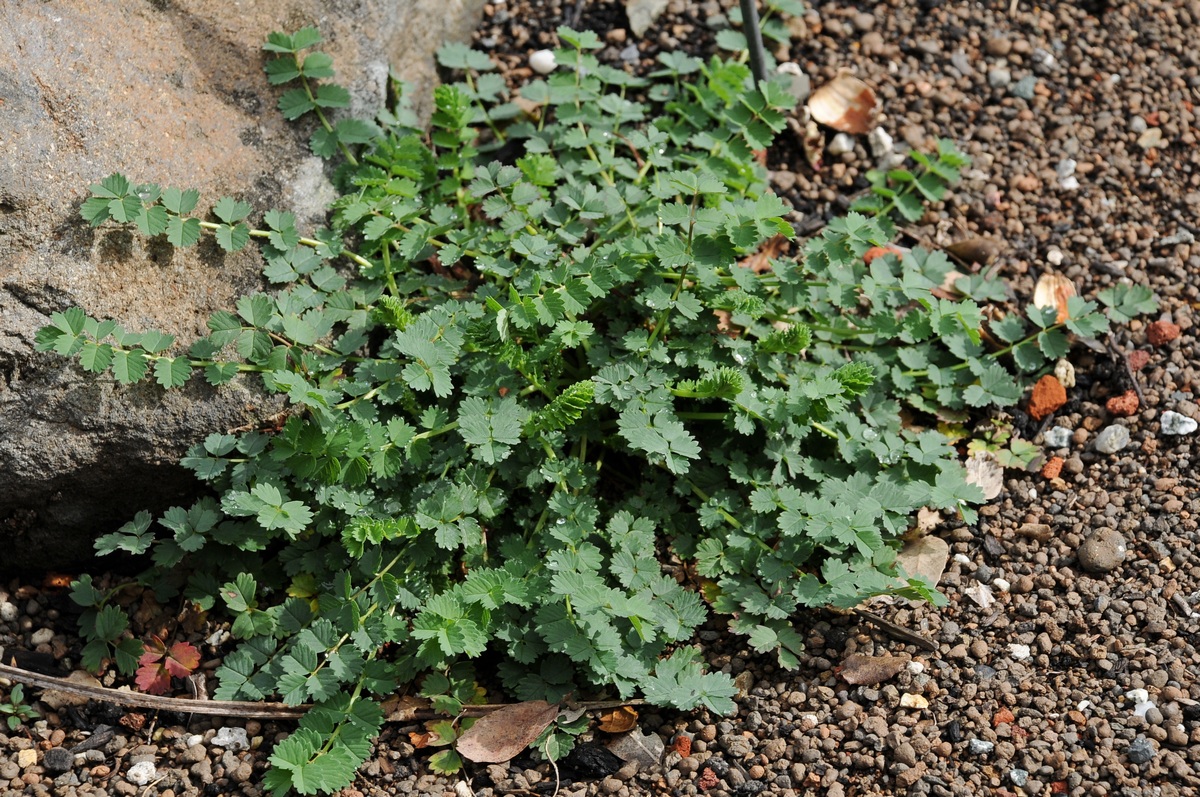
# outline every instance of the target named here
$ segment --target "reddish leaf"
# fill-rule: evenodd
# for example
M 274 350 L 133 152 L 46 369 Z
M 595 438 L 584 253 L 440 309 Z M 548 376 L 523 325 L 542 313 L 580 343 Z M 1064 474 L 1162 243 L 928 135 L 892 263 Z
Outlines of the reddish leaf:
M 149 694 L 164 694 L 170 688 L 170 675 L 165 668 L 160 664 L 144 661 L 148 657 L 156 654 L 144 654 L 142 665 L 136 672 L 135 680 L 139 689 Z
M 169 654 L 164 663 L 167 670 L 175 677 L 184 678 L 191 674 L 200 664 L 200 652 L 189 642 L 179 642 L 172 646 Z

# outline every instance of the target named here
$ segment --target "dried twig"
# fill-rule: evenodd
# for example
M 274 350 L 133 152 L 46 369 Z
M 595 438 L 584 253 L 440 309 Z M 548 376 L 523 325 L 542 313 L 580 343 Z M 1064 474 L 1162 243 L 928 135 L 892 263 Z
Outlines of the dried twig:
M 261 702 L 205 700 L 166 697 L 76 683 L 67 679 L 30 672 L 17 667 L 0 664 L 0 677 L 41 689 L 47 689 L 119 705 L 189 714 L 275 720 L 299 719 L 312 707 L 306 704 L 294 706 Z M 641 699 L 627 700 L 581 701 L 567 706 L 589 711 L 644 704 Z M 409 722 L 440 718 L 444 715 L 433 710 L 419 709 L 405 712 L 396 722 Z M 496 703 L 463 706 L 463 716 L 480 716 L 514 704 Z
M 929 651 L 937 651 L 939 646 L 932 640 L 889 621 L 878 615 L 863 609 L 855 609 L 855 614 L 880 628 L 882 630 L 893 636 Z

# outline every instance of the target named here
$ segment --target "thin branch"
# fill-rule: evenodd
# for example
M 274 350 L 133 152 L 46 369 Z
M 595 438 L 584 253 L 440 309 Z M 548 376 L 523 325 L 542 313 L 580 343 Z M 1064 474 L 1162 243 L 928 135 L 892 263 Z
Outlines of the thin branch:
M 928 638 L 893 623 L 874 613 L 861 609 L 855 609 L 855 614 L 893 636 L 929 651 L 938 651 L 938 644 Z

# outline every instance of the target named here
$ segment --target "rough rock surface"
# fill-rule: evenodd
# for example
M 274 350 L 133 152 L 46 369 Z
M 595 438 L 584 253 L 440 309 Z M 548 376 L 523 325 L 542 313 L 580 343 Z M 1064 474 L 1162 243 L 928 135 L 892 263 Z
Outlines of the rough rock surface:
M 236 12 L 212 0 L 155 0 L 106 8 L 102 26 L 93 3 L 5 3 L 0 28 L 0 96 L 5 120 L 0 135 L 0 532 L 5 568 L 61 565 L 88 555 L 93 537 L 129 519 L 139 508 L 161 508 L 181 499 L 194 482 L 171 462 L 207 433 L 248 424 L 267 403 L 247 385 L 211 390 L 199 382 L 167 396 L 151 385 L 128 389 L 84 373 L 61 358 L 33 353 L 33 336 L 51 313 L 77 304 L 94 317 L 113 317 L 132 330 L 152 328 L 175 334 L 184 345 L 203 331 L 208 314 L 258 286 L 260 260 L 252 250 L 227 256 L 211 244 L 184 251 L 110 227 L 90 229 L 77 213 L 89 185 L 118 170 L 134 181 L 200 189 L 202 210 L 224 194 L 248 201 L 260 212 L 275 207 L 296 212 L 302 230 L 317 222 L 332 191 L 321 162 L 307 151 L 308 126 L 287 124 L 274 109 L 280 92 L 266 83 L 261 43 L 269 31 L 317 25 L 358 115 L 371 115 L 383 99 L 389 63 L 417 88 L 420 111 L 435 80 L 432 51 L 444 41 L 469 36 L 483 0 L 344 0 L 242 5 Z

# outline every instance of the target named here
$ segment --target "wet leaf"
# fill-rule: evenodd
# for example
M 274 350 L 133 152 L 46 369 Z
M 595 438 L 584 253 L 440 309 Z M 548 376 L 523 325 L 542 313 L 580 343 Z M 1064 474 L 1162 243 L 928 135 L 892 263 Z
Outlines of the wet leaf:
M 915 540 L 908 542 L 897 555 L 896 562 L 910 578 L 923 577 L 936 586 L 940 580 L 945 569 L 950 552 L 949 545 L 939 537 L 925 536 Z M 932 525 L 936 525 L 940 517 L 933 519 Z M 922 520 L 918 515 L 918 529 Z
M 905 668 L 909 660 L 907 656 L 869 656 L 861 654 L 852 654 L 842 662 L 840 674 L 843 680 L 852 685 L 872 685 L 881 683 L 892 678 Z
M 538 699 L 504 707 L 481 718 L 458 739 L 457 752 L 464 758 L 479 763 L 498 763 L 507 761 L 515 757 L 539 736 L 558 714 L 559 707 Z
M 599 730 L 610 733 L 624 733 L 635 727 L 638 719 L 638 712 L 630 706 L 623 706 L 600 715 Z

